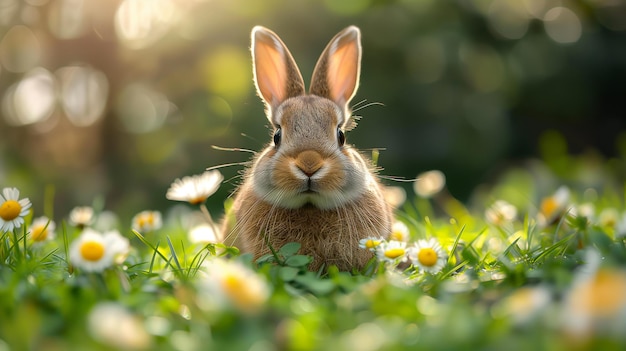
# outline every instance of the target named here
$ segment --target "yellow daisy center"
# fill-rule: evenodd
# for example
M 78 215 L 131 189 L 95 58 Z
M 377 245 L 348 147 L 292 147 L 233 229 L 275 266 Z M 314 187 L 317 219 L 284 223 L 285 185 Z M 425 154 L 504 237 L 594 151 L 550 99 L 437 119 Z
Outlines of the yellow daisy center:
M 385 251 L 385 253 L 384 253 L 387 258 L 394 259 L 399 257 L 405 254 L 405 250 L 402 248 L 393 248 Z
M 580 287 L 574 291 L 574 299 L 577 303 L 576 308 L 587 313 L 598 316 L 609 316 L 614 315 L 622 308 L 626 305 L 626 301 L 624 297 L 626 292 L 626 278 L 620 273 L 604 270 L 600 270 L 594 278 L 584 286 Z
M 80 253 L 82 257 L 86 260 L 95 262 L 100 260 L 104 255 L 105 249 L 103 244 L 99 242 L 95 241 L 87 241 L 81 245 L 80 249 Z
M 150 214 L 146 215 L 143 215 L 138 218 L 138 226 L 140 227 L 144 227 L 147 225 L 153 225 L 154 221 L 154 219 L 152 215 Z
M 198 196 L 200 197 L 196 197 L 189 200 L 189 203 L 193 205 L 198 205 L 202 203 L 206 200 L 206 197 Z
M 423 248 L 418 252 L 417 257 L 419 262 L 423 265 L 429 267 L 434 266 L 437 262 L 438 256 L 436 251 L 431 248 Z
M 40 242 L 45 240 L 48 236 L 48 232 L 47 228 L 44 227 L 46 226 L 37 226 L 32 229 L 31 236 L 32 240 L 36 242 Z
M 0 217 L 5 221 L 10 221 L 18 217 L 22 209 L 22 207 L 18 201 L 12 200 L 6 200 L 0 207 Z
M 556 210 L 558 209 L 559 205 L 556 200 L 552 197 L 551 197 L 544 199 L 541 203 L 540 208 L 541 212 L 547 217 L 551 217 Z
M 404 237 L 403 233 L 399 231 L 393 231 L 390 235 L 390 239 L 392 240 L 403 241 Z
M 365 243 L 365 247 L 368 249 L 374 248 L 380 244 L 380 241 L 378 240 L 368 239 Z
M 252 294 L 245 281 L 239 277 L 235 275 L 228 275 L 223 279 L 222 286 L 224 290 L 231 300 L 238 306 L 242 308 L 250 307 L 254 305 L 256 296 Z

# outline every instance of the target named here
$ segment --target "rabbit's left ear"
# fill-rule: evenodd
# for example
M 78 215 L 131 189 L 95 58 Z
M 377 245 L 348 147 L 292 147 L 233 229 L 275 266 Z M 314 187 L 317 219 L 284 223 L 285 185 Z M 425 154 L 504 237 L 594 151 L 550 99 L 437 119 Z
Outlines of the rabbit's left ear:
M 360 68 L 361 62 L 361 53 L 360 30 L 355 26 L 350 26 L 337 34 L 329 43 L 318 60 L 314 70 L 310 89 L 310 93 L 316 95 L 327 98 L 337 103 L 340 107 L 345 108 L 355 94 L 359 83 Z

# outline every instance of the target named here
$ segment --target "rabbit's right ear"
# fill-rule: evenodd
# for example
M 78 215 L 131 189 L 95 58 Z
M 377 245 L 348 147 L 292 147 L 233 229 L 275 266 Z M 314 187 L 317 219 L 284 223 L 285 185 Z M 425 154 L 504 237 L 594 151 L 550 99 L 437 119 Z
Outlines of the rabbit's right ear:
M 254 79 L 258 94 L 264 101 L 269 111 L 268 117 L 270 117 L 272 111 L 286 99 L 305 94 L 304 82 L 300 72 L 292 56 L 285 45 L 275 33 L 268 29 L 261 26 L 255 26 L 252 31 L 251 38 L 251 50 L 253 61 L 253 67 Z

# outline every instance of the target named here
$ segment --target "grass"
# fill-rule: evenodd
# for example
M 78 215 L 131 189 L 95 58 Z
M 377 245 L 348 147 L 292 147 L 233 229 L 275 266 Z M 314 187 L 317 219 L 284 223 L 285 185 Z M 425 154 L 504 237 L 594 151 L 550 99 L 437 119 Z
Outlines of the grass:
M 168 216 L 162 227 L 148 233 L 117 227 L 130 243 L 128 252 L 101 272 L 89 272 L 69 260 L 71 246 L 82 230 L 61 220 L 55 239 L 36 246 L 29 239 L 31 217 L 22 227 L 0 235 L 0 350 L 394 350 L 417 349 L 440 350 L 623 350 L 626 346 L 626 264 L 624 187 L 616 176 L 590 186 L 572 175 L 568 179 L 551 172 L 552 191 L 539 191 L 544 178 L 529 182 L 520 173 L 532 171 L 517 169 L 464 205 L 443 191 L 429 198 L 411 197 L 397 212 L 397 216 L 410 230 L 408 247 L 420 239 L 435 238 L 446 253 L 443 269 L 431 274 L 409 264 L 384 263 L 375 259 L 362 272 L 341 272 L 333 267 L 316 273 L 306 270 L 311 258 L 299 254 L 299 243 L 290 243 L 253 262 L 249 256 L 221 244 L 191 242 L 183 216 Z M 555 184 L 569 184 L 569 198 L 550 216 L 541 213 L 542 204 L 558 188 Z M 485 213 L 495 200 L 505 200 L 517 210 L 515 216 L 488 221 Z

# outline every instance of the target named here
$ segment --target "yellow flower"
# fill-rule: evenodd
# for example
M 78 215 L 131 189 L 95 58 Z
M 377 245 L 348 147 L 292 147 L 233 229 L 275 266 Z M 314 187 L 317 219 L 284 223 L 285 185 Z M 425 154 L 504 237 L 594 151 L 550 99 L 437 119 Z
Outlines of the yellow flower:
M 19 199 L 19 190 L 16 188 L 4 188 L 0 197 L 0 232 L 6 232 L 13 231 L 14 228 L 20 228 L 24 222 L 24 218 L 28 213 L 31 206 L 31 203 L 28 198 Z
M 29 237 L 33 244 L 40 244 L 47 241 L 53 240 L 55 236 L 55 227 L 56 229 L 55 222 L 44 216 L 42 216 L 33 220 L 32 224 L 30 226 Z
M 216 192 L 223 179 L 222 174 L 216 170 L 207 171 L 200 175 L 188 176 L 175 180 L 167 191 L 166 198 L 170 200 L 181 201 L 188 202 L 193 205 L 198 205 L 204 203 L 208 197 Z
M 410 247 L 408 250 L 408 256 L 412 262 L 413 265 L 426 272 L 434 274 L 440 272 L 446 264 L 447 256 L 439 243 L 433 238 L 426 240 L 419 240 L 414 247 Z

